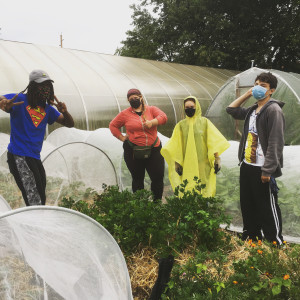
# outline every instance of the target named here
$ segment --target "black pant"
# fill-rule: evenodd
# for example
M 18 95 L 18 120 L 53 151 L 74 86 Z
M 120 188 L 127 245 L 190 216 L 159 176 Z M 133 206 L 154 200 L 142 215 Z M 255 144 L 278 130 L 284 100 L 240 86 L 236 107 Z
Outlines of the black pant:
M 243 239 L 249 238 L 252 239 L 262 239 L 262 233 L 267 240 L 271 242 L 276 241 L 278 244 L 282 244 L 283 239 L 282 234 L 282 223 L 281 212 L 278 203 L 277 193 L 272 192 L 270 185 L 270 183 L 262 183 L 261 178 L 261 168 L 259 167 L 249 165 L 243 162 L 240 171 L 240 201 L 243 220 Z
M 126 140 L 123 144 L 124 154 L 124 159 L 132 177 L 132 191 L 134 192 L 138 190 L 144 189 L 144 185 L 145 171 L 146 169 L 151 181 L 151 190 L 154 195 L 154 199 L 160 199 L 162 198 L 164 183 L 163 184 L 164 172 L 164 159 L 160 153 L 161 145 L 157 147 L 152 148 L 151 154 L 149 158 L 145 159 L 134 159 L 133 154 L 133 149 Z
M 22 193 L 26 206 L 37 205 L 45 205 L 46 197 L 45 188 L 46 190 L 46 176 L 44 168 L 41 161 L 37 159 L 31 157 L 21 156 L 15 155 L 9 152 L 7 154 L 7 160 L 9 167 L 10 171 L 14 177 L 17 184 Z

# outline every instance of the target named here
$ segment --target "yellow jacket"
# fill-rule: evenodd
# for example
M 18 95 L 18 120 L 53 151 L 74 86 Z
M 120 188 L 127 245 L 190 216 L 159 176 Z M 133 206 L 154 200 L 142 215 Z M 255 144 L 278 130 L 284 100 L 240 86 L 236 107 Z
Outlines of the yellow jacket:
M 161 153 L 165 159 L 168 165 L 169 177 L 173 190 L 186 179 L 188 180 L 187 190 L 192 190 L 195 186 L 195 181 L 193 180 L 195 176 L 201 180 L 201 184 L 205 184 L 206 186 L 202 191 L 203 196 L 208 197 L 215 196 L 216 190 L 216 175 L 214 171 L 214 164 L 215 158 L 214 153 L 218 153 L 219 155 L 225 151 L 230 145 L 226 139 L 212 123 L 210 120 L 202 116 L 200 105 L 196 97 L 190 96 L 183 100 L 194 98 L 196 105 L 196 110 L 193 117 L 187 117 L 179 122 L 175 127 L 172 136 L 166 144 L 161 150 Z M 179 176 L 175 169 L 175 162 L 179 163 L 183 168 L 182 176 Z

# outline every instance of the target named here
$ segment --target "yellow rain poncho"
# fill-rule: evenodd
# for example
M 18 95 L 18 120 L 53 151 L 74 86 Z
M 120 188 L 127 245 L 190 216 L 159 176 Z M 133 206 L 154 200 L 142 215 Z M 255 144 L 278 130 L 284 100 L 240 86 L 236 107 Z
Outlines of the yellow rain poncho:
M 193 180 L 195 176 L 201 180 L 201 184 L 205 184 L 206 186 L 202 191 L 203 196 L 208 197 L 215 196 L 216 190 L 216 175 L 214 169 L 215 153 L 222 154 L 230 145 L 229 143 L 225 138 L 213 124 L 206 118 L 202 116 L 200 105 L 196 97 L 190 96 L 184 99 L 195 99 L 196 109 L 194 117 L 187 117 L 179 122 L 175 127 L 172 136 L 166 144 L 161 150 L 161 153 L 165 159 L 168 165 L 169 177 L 173 190 L 186 179 L 188 180 L 187 190 L 192 190 L 195 186 L 195 181 Z M 179 176 L 175 169 L 175 162 L 179 163 L 183 168 L 182 176 Z

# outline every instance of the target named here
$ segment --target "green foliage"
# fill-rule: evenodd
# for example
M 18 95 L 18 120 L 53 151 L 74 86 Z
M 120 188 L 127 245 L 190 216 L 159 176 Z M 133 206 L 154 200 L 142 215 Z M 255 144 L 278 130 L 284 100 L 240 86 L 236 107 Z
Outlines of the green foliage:
M 239 299 L 298 299 L 298 294 L 300 289 L 299 278 L 299 266 L 298 268 L 300 246 L 279 248 L 271 244 L 266 243 L 260 244 L 250 242 L 245 244 L 243 251 L 243 255 L 248 254 L 247 258 L 237 259 L 230 268 L 232 275 L 228 277 L 229 270 L 223 267 L 229 264 L 228 257 L 228 249 L 220 249 L 214 252 L 206 252 L 200 251 L 183 266 L 176 265 L 172 272 L 172 276 L 164 295 L 162 299 L 222 299 L 226 300 Z
M 160 201 L 153 202 L 152 194 L 148 191 L 142 190 L 132 193 L 126 190 L 120 193 L 117 186 L 108 186 L 103 193 L 95 198 L 92 204 L 89 204 L 84 201 L 75 201 L 71 198 L 64 198 L 61 205 L 65 207 L 74 209 L 88 215 L 97 221 L 107 229 L 113 236 L 119 244 L 124 253 L 128 254 L 142 247 L 151 247 L 156 248 L 161 255 L 174 254 L 179 253 L 189 245 L 206 249 L 212 249 L 223 244 L 225 239 L 224 232 L 219 229 L 221 223 L 225 223 L 229 224 L 229 219 L 224 215 L 221 201 L 214 198 L 204 198 L 199 192 L 202 187 L 199 180 L 195 179 L 197 183 L 197 187 L 198 191 L 186 191 L 187 182 L 181 185 L 176 191 L 174 196 L 167 198 L 167 203 L 164 204 Z
M 215 197 L 205 198 L 199 193 L 204 186 L 196 177 L 195 179 L 197 188 L 191 191 L 187 190 L 186 191 L 187 181 L 177 187 L 173 196 L 167 198 L 167 203 L 165 207 L 167 211 L 166 219 L 168 220 L 168 225 L 166 229 L 167 235 L 170 241 L 172 241 L 171 245 L 178 251 L 181 251 L 186 248 L 186 245 L 191 245 L 200 246 L 205 245 L 206 248 L 211 249 L 221 244 L 224 237 L 224 232 L 219 230 L 220 224 L 229 224 L 230 220 L 224 213 L 222 206 L 222 201 Z
M 259 67 L 266 68 L 282 69 L 288 71 L 300 72 L 298 47 L 300 38 L 299 29 L 299 0 L 267 0 L 263 1 L 255 0 L 238 1 L 206 0 L 141 0 L 139 5 L 132 5 L 133 13 L 132 17 L 134 29 L 127 32 L 127 39 L 122 42 L 124 46 L 116 51 L 119 55 L 170 61 L 188 64 L 242 70 L 250 68 L 252 58 Z M 289 30 L 286 30 L 286 24 L 289 24 Z

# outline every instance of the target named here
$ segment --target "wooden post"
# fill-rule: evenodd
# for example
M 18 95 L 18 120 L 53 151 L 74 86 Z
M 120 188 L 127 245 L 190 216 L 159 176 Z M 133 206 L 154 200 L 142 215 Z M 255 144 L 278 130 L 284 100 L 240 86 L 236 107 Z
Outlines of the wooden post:
M 60 47 L 63 48 L 63 41 L 62 32 L 60 35 Z

